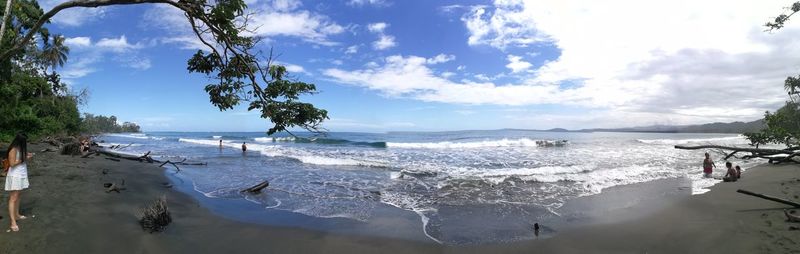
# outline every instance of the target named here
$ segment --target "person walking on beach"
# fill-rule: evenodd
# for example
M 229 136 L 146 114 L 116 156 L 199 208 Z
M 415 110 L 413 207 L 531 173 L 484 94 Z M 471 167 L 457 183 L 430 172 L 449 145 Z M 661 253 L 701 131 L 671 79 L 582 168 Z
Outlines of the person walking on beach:
M 27 137 L 25 134 L 19 133 L 12 142 L 7 152 L 7 159 L 8 157 L 10 167 L 6 177 L 5 190 L 11 192 L 9 196 L 8 208 L 10 220 L 10 229 L 6 232 L 15 232 L 20 231 L 16 221 L 27 219 L 27 217 L 19 213 L 20 191 L 28 188 L 29 186 L 27 168 L 27 160 L 31 158 L 33 154 L 27 152 Z
M 242 151 L 245 152 L 246 152 L 247 149 L 246 142 L 243 142 L 242 147 Z
M 732 163 L 730 162 L 726 162 L 727 173 L 726 174 L 723 178 L 723 181 L 726 182 L 733 182 L 737 181 L 738 177 L 737 176 L 737 171 L 732 167 Z
M 704 177 L 709 178 L 713 177 L 712 176 L 713 168 L 715 168 L 716 167 L 713 161 L 710 157 L 709 153 L 705 153 L 705 158 L 703 162 L 703 167 Z

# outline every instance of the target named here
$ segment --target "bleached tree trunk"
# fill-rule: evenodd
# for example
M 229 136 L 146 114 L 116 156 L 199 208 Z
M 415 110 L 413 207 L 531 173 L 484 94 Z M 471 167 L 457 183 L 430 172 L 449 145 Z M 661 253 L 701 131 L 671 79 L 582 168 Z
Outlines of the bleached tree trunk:
M 2 38 L 3 40 L 4 33 L 6 30 L 6 26 L 11 16 L 10 13 L 11 6 L 12 4 L 12 0 L 7 0 L 6 4 L 3 18 L 2 25 L 0 25 L 0 43 L 2 43 Z

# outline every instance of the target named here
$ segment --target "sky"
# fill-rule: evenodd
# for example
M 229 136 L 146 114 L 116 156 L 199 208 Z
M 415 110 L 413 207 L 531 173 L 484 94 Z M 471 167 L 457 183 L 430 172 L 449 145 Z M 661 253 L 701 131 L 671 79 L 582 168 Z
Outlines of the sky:
M 257 48 L 265 51 L 274 50 L 277 62 L 287 67 L 293 79 L 316 84 L 319 93 L 302 99 L 330 112 L 323 126 L 332 131 L 384 132 L 389 131 L 431 131 L 518 128 L 533 129 L 566 128 L 571 129 L 624 127 L 663 124 L 675 125 L 756 120 L 767 110 L 777 110 L 787 98 L 782 83 L 787 76 L 800 74 L 800 21 L 792 21 L 782 30 L 767 33 L 763 24 L 784 11 L 794 1 L 624 1 L 551 1 L 519 0 L 476 1 L 376 0 L 307 1 L 293 0 L 247 0 L 255 34 L 264 38 Z M 70 9 L 56 15 L 48 27 L 51 32 L 64 35 L 71 50 L 67 64 L 58 70 L 74 92 L 86 88 L 91 95 L 82 112 L 116 116 L 122 121 L 136 122 L 146 131 L 265 131 L 270 123 L 243 107 L 221 112 L 210 103 L 203 87 L 214 80 L 186 70 L 186 62 L 192 54 L 203 47 L 193 35 L 187 21 L 179 11 L 166 5 L 145 4 L 99 8 Z M 59 0 L 44 0 L 41 4 L 46 11 L 58 4 Z

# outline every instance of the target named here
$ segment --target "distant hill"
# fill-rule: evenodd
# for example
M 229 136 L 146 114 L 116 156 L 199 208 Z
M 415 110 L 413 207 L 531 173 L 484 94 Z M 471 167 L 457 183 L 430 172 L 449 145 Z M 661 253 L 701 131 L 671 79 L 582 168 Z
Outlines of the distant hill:
M 671 125 L 657 125 L 640 127 L 618 128 L 601 128 L 577 130 L 577 132 L 648 132 L 671 133 L 736 133 L 755 132 L 765 128 L 763 120 L 759 119 L 751 122 L 745 122 L 719 123 L 721 122 L 698 125 L 679 125 L 675 126 Z M 549 130 L 550 131 L 554 131 L 554 129 Z

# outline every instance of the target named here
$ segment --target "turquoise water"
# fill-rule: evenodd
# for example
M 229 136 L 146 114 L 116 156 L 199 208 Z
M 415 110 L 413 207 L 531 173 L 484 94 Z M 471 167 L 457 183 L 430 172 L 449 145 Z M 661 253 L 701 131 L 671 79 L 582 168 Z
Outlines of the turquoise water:
M 597 194 L 610 187 L 670 178 L 684 177 L 691 180 L 693 194 L 703 193 L 718 180 L 701 178 L 702 151 L 677 150 L 672 147 L 677 144 L 702 144 L 709 143 L 745 146 L 747 142 L 740 136 L 728 134 L 593 133 L 542 132 L 511 130 L 491 131 L 354 133 L 329 133 L 325 136 L 313 136 L 304 132 L 297 137 L 282 135 L 268 137 L 262 133 L 240 132 L 203 133 L 197 132 L 156 132 L 141 134 L 109 134 L 98 138 L 107 144 L 133 144 L 122 150 L 139 153 L 152 151 L 152 155 L 165 158 L 187 158 L 192 161 L 208 162 L 207 166 L 182 166 L 181 177 L 190 180 L 194 190 L 212 199 L 245 199 L 263 208 L 285 211 L 320 218 L 342 218 L 366 222 L 374 218 L 376 210 L 387 205 L 416 213 L 419 217 L 423 233 L 431 239 L 443 243 L 470 243 L 514 241 L 531 238 L 529 225 L 545 217 L 559 216 L 561 207 L 569 200 L 577 197 Z M 259 195 L 240 194 L 238 190 L 264 180 L 270 180 L 270 187 Z M 733 161 L 747 168 L 759 161 Z M 247 142 L 248 152 L 241 152 L 242 142 Z M 477 221 L 473 224 L 463 222 L 465 217 Z M 719 168 L 715 173 L 721 176 L 725 172 Z M 219 140 L 223 140 L 223 148 L 219 149 Z M 722 156 L 711 153 L 717 160 Z M 516 223 L 507 223 L 512 218 Z

